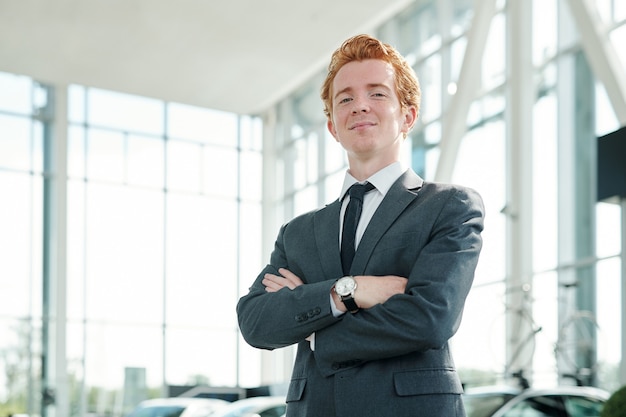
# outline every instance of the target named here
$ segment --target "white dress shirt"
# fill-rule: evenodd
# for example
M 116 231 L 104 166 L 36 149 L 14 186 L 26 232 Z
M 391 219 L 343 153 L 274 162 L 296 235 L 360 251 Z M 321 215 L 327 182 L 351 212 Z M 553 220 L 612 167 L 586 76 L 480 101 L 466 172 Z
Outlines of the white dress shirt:
M 375 212 L 391 187 L 395 182 L 407 169 L 402 163 L 398 161 L 380 170 L 363 182 L 370 182 L 377 188 L 365 194 L 363 202 L 362 212 L 357 227 L 355 238 L 355 251 L 367 227 Z M 340 196 L 343 201 L 340 215 L 339 234 L 339 243 L 341 247 L 342 228 L 344 215 L 350 198 L 346 193 L 351 186 L 358 181 L 347 170 L 344 180 Z M 332 314 L 337 318 L 346 312 L 341 311 L 337 308 L 331 295 L 330 294 Z M 311 351 L 315 349 L 315 332 L 306 339 L 310 342 Z

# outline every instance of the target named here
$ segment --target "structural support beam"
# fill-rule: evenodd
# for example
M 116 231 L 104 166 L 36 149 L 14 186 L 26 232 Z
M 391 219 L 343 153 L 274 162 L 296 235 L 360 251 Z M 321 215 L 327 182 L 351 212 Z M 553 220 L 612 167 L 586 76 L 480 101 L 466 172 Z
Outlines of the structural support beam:
M 44 169 L 46 173 L 44 183 L 44 253 L 42 347 L 42 394 L 41 417 L 57 417 L 69 415 L 69 398 L 67 378 L 66 328 L 67 324 L 67 264 L 67 139 L 68 101 L 66 85 L 59 85 L 48 90 L 48 102 L 45 108 L 41 109 L 45 127 L 44 139 L 45 153 Z
M 626 303 L 626 285 L 624 284 L 626 281 L 626 252 L 624 248 L 626 247 L 626 198 L 620 198 L 621 208 L 621 280 L 622 284 L 621 291 L 621 357 L 619 373 L 619 381 L 621 385 L 626 384 Z
M 533 369 L 534 339 L 536 331 L 530 321 L 520 319 L 519 311 L 531 315 L 533 307 L 528 300 L 532 299 L 533 269 L 533 235 L 533 190 L 531 181 L 533 168 L 533 108 L 536 95 L 533 80 L 532 55 L 532 3 L 525 0 L 509 0 L 507 7 L 507 60 L 506 65 L 508 78 L 505 116 L 506 120 L 507 201 L 506 205 L 507 223 L 507 260 L 506 301 L 508 306 L 506 336 L 506 363 L 505 376 L 509 378 L 516 374 L 520 375 L 517 382 L 523 383 L 521 378 L 532 379 Z
M 482 59 L 492 19 L 496 10 L 496 0 L 481 0 L 475 2 L 474 14 L 467 37 L 467 45 L 457 83 L 457 91 L 443 117 L 442 136 L 440 146 L 441 152 L 435 176 L 436 181 L 450 182 L 452 176 L 461 141 L 467 127 L 467 115 L 471 104 L 476 96 L 480 86 Z
M 572 14 L 580 33 L 582 46 L 595 77 L 602 82 L 604 86 L 621 127 L 626 125 L 626 71 L 619 60 L 619 56 L 607 35 L 606 29 L 594 4 L 589 0 L 567 0 Z

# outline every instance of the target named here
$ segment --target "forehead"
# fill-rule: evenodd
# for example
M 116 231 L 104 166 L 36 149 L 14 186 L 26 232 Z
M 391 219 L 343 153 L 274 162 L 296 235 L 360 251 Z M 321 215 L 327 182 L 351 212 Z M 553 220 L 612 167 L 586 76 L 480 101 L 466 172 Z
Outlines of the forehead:
M 382 60 L 369 59 L 367 60 L 350 62 L 341 67 L 337 73 L 333 82 L 333 91 L 338 92 L 347 88 L 355 88 L 362 86 L 381 84 L 386 85 L 391 88 L 393 87 L 395 73 L 392 65 Z

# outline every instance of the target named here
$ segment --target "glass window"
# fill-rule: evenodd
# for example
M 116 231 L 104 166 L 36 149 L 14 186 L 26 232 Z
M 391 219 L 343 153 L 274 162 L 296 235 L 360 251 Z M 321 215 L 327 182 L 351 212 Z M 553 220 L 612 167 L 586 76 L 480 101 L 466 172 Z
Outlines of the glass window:
M 533 200 L 534 204 L 533 211 L 534 234 L 533 257 L 535 270 L 547 270 L 555 267 L 557 262 L 557 234 L 558 216 L 556 204 L 557 188 L 557 133 L 557 100 L 555 94 L 550 94 L 537 101 L 533 113 L 533 178 L 528 180 L 533 181 Z
M 614 18 L 616 22 L 623 22 L 626 18 L 626 2 L 618 0 L 614 0 Z
M 497 394 L 495 393 L 491 395 L 463 395 L 464 406 L 468 417 L 489 417 L 511 399 L 513 395 L 505 394 Z
M 232 309 L 232 300 L 223 294 L 235 294 L 237 282 L 237 224 L 238 214 L 236 200 L 215 200 L 196 195 L 172 193 L 168 195 L 167 206 L 167 218 L 166 267 L 167 279 L 165 295 L 166 319 L 167 324 L 206 326 L 208 317 L 220 317 L 220 320 L 210 322 L 212 327 L 224 327 L 235 328 L 234 315 L 224 315 L 223 312 Z
M 237 386 L 236 373 L 237 365 L 237 350 L 236 346 L 237 336 L 234 328 L 227 330 L 219 330 L 213 329 L 209 331 L 187 327 L 170 326 L 166 334 L 166 352 L 168 360 L 166 366 L 166 377 L 169 384 L 176 385 L 187 385 L 194 384 L 198 376 L 204 377 L 210 385 L 215 386 L 233 387 Z M 222 314 L 216 316 L 211 314 L 204 314 L 204 320 L 221 321 Z
M 33 124 L 32 120 L 24 117 L 4 115 L 0 113 L 0 168 L 4 168 L 28 171 L 31 167 L 32 150 L 31 145 L 31 131 Z
M 341 146 L 331 134 L 324 127 L 324 156 L 325 174 L 330 174 L 344 169 L 347 165 L 345 152 Z
M 164 106 L 161 101 L 153 99 L 105 90 L 89 88 L 87 92 L 87 119 L 90 124 L 128 132 L 138 132 L 152 134 L 161 134 L 164 123 Z M 81 103 L 72 104 L 71 109 L 80 107 Z M 70 96 L 79 98 L 79 94 Z M 76 112 L 69 113 L 78 116 Z
M 413 8 L 406 13 L 399 16 L 397 24 L 401 40 L 400 52 L 406 55 L 413 51 L 417 52 L 420 56 L 427 56 L 441 46 L 442 39 L 439 27 L 439 19 L 437 5 L 435 2 L 420 2 Z
M 163 315 L 163 262 L 157 261 L 163 258 L 163 213 L 164 207 L 162 194 L 158 190 L 134 189 L 103 183 L 92 183 L 86 191 L 85 212 L 86 219 L 85 248 L 86 297 L 85 306 L 87 319 L 93 320 L 155 324 L 161 323 Z M 72 300 L 82 305 L 82 300 Z
M 236 146 L 238 141 L 238 120 L 235 114 L 175 103 L 168 104 L 168 114 L 167 135 L 173 138 L 191 140 L 203 143 L 208 143 L 225 145 L 230 146 Z
M 437 118 L 441 115 L 442 107 L 441 84 L 442 66 L 441 55 L 435 54 L 430 57 L 419 66 L 416 71 L 420 84 L 422 92 L 422 105 L 420 111 L 421 118 L 424 124 Z
M 534 65 L 539 66 L 556 53 L 557 43 L 557 30 L 558 26 L 555 23 L 557 19 L 557 5 L 555 0 L 534 0 L 532 7 L 533 11 L 532 26 L 533 30 L 532 34 L 533 46 L 533 61 Z
M 242 149 L 261 151 L 262 150 L 263 130 L 263 125 L 261 120 L 259 117 L 241 116 L 240 119 L 240 145 Z
M 86 122 L 86 88 L 82 86 L 76 85 L 70 85 L 68 88 L 68 118 L 69 122 L 77 124 L 84 123 Z
M 625 24 L 610 32 L 609 37 L 615 51 L 620 59 L 622 72 L 626 67 L 626 51 L 623 50 L 626 49 L 622 46 L 626 44 L 626 24 Z
M 68 176 L 72 178 L 84 178 L 86 174 L 86 129 L 84 126 L 70 125 L 68 127 L 67 148 Z
M 565 406 L 568 417 L 584 417 L 600 415 L 603 407 L 603 402 L 597 399 L 578 396 L 564 396 Z
M 32 94 L 33 82 L 30 78 L 3 72 L 0 72 L 0 91 L 3 91 L 0 95 L 0 111 L 6 111 L 23 115 L 31 115 L 33 110 Z
M 160 138 L 147 136 L 130 134 L 127 138 L 127 182 L 132 185 L 162 188 L 164 184 L 164 173 L 165 169 L 164 165 L 165 151 L 164 141 Z
M 466 30 L 469 25 L 474 14 L 473 11 L 474 5 L 472 0 L 452 0 L 453 13 L 452 18 L 452 25 L 450 31 L 452 36 L 458 36 L 462 34 Z
M 556 396 L 537 396 L 539 397 L 528 398 L 517 404 L 510 410 L 503 414 L 503 417 L 562 417 L 565 411 L 563 403 L 560 397 Z
M 505 125 L 503 120 L 498 120 L 481 126 L 468 132 L 461 142 L 453 176 L 453 182 L 460 183 L 475 189 L 481 194 L 485 205 L 486 217 L 490 219 L 488 226 L 483 233 L 483 249 L 475 278 L 477 282 L 486 281 L 491 281 L 496 277 L 502 277 L 506 275 L 505 255 L 506 217 L 501 211 L 506 204 L 506 188 Z
M 506 57 L 505 49 L 506 35 L 506 19 L 504 13 L 499 13 L 491 20 L 491 25 L 483 54 L 482 69 L 482 88 L 487 89 L 492 88 L 504 81 Z
M 606 90 L 603 84 L 599 82 L 596 82 L 595 95 L 595 105 L 596 135 L 599 137 L 615 131 L 619 129 L 620 125 L 617 119 L 612 105 L 609 100 Z
M 203 147 L 197 143 L 174 140 L 169 140 L 166 145 L 167 153 L 166 159 L 167 185 L 168 189 L 180 191 L 197 192 L 201 189 L 202 169 Z
M 595 317 L 597 324 L 597 364 L 601 364 L 600 369 L 602 374 L 607 371 L 616 372 L 622 360 L 621 347 L 615 336 L 621 334 L 621 321 L 616 317 L 621 308 L 622 302 L 621 296 L 623 289 L 624 282 L 621 276 L 622 261 L 619 257 L 615 256 L 599 261 L 596 268 L 596 311 Z M 608 381 L 603 381 L 608 388 Z M 617 230 L 613 230 L 616 235 Z
M 41 179 L 19 173 L 0 171 L 0 196 L 11 196 L 3 199 L 0 205 L 0 264 L 1 268 L 0 279 L 0 316 L 29 318 L 34 313 L 33 308 L 40 312 L 40 298 L 33 298 L 39 293 L 36 289 L 41 287 L 41 252 L 39 244 L 42 240 L 41 227 L 41 219 L 43 215 L 41 208 Z
M 263 178 L 261 174 L 262 173 L 263 165 L 262 154 L 258 152 L 246 151 L 242 151 L 240 154 L 240 173 L 239 177 L 240 181 L 240 195 L 244 200 L 261 201 L 262 196 Z
M 461 37 L 453 42 L 450 48 L 450 80 L 455 84 L 447 91 L 452 95 L 456 90 L 456 83 L 459 77 L 466 49 L 467 43 L 467 38 Z
M 68 261 L 68 371 L 92 392 L 120 390 L 129 369 L 142 369 L 147 376 L 146 386 L 153 390 L 164 384 L 186 384 L 202 380 L 226 386 L 237 385 L 237 324 L 232 304 L 238 296 L 239 275 L 243 270 L 253 277 L 260 270 L 261 156 L 262 125 L 259 118 L 242 118 L 241 129 L 236 115 L 120 94 L 74 86 L 69 91 L 70 120 L 68 139 L 68 249 L 72 256 Z M 114 108 L 141 115 L 136 118 L 98 113 L 109 112 Z M 215 279 L 224 279 L 219 291 L 215 291 Z M 214 266 L 221 264 L 219 277 L 215 275 Z M 238 234 L 242 223 L 246 226 L 246 234 Z M 114 409 L 113 401 L 99 408 Z M 221 319 L 207 322 L 207 316 Z M 246 242 L 238 247 L 239 236 Z M 238 267 L 240 254 L 245 256 Z
M 126 162 L 125 158 L 127 142 L 125 134 L 119 131 L 92 128 L 87 131 L 87 168 L 88 176 L 93 179 L 123 182 L 126 178 Z
M 240 168 L 239 159 L 241 154 L 234 148 L 210 146 L 204 146 L 202 149 L 202 157 L 203 175 L 202 182 L 203 192 L 210 196 L 236 198 L 239 192 L 237 175 L 226 175 L 224 174 Z M 250 181 L 256 184 L 257 175 L 251 178 L 243 176 L 242 181 L 243 183 Z M 258 166 L 247 167 L 252 172 L 257 172 Z M 243 165 L 242 168 L 247 166 Z

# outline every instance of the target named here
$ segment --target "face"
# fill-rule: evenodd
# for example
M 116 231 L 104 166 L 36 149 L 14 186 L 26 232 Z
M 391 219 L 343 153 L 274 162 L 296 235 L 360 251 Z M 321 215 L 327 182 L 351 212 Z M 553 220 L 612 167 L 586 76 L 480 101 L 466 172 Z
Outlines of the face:
M 405 134 L 409 131 L 416 119 L 416 112 L 414 108 L 402 109 L 395 87 L 395 74 L 391 65 L 381 60 L 371 60 L 353 61 L 343 66 L 337 73 L 332 85 L 332 113 L 328 125 L 329 131 L 348 153 L 348 157 L 361 159 L 378 158 L 391 162 L 397 160 Z

